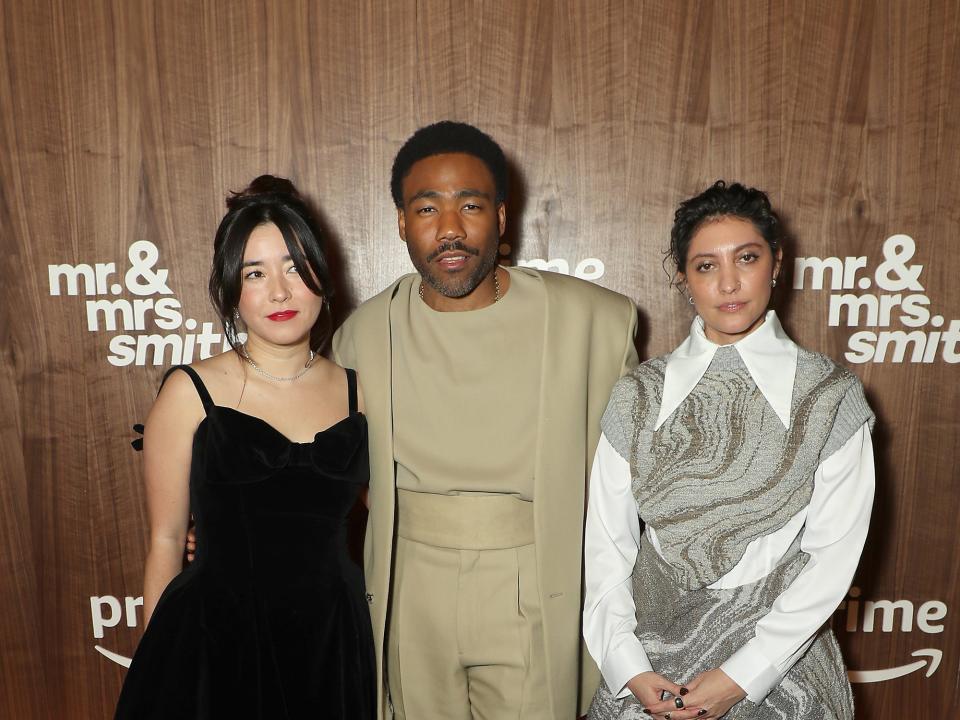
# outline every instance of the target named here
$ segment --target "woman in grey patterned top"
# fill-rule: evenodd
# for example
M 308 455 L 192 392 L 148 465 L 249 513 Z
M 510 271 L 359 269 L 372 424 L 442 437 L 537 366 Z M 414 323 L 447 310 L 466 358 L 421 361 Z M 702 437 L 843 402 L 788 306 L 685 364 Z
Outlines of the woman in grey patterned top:
M 599 720 L 656 717 L 671 720 L 726 718 L 852 719 L 854 702 L 836 640 L 826 624 L 848 589 L 865 540 L 873 497 L 874 479 L 870 429 L 874 419 L 857 378 L 830 359 L 794 345 L 768 306 L 783 259 L 778 221 L 764 192 L 721 182 L 679 205 L 670 238 L 677 283 L 697 312 L 688 338 L 671 354 L 645 362 L 616 385 L 602 423 L 603 432 L 592 472 L 585 542 L 584 638 L 606 681 L 595 697 L 590 717 Z

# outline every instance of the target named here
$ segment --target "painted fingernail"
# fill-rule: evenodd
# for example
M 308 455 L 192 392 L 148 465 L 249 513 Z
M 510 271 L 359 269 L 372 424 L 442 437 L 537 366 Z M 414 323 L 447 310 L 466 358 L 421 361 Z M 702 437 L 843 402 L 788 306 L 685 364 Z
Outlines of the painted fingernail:
M 678 697 L 676 697 L 674 701 L 675 705 L 677 709 L 681 709 L 685 706 L 684 705 L 682 698 Z
M 682 697 L 683 696 L 687 695 L 689 691 L 687 687 L 681 687 L 679 693 Z
M 708 711 L 704 708 L 703 708 L 699 710 L 697 714 L 699 716 L 705 715 L 707 712 Z

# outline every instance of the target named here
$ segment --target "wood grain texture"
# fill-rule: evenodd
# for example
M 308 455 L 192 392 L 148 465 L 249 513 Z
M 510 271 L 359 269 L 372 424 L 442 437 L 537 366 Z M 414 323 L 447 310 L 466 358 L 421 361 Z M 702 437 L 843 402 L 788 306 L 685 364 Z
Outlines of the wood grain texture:
M 953 249 L 960 218 L 960 9 L 954 0 L 633 1 L 627 0 L 407 0 L 342 2 L 239 0 L 0 0 L 0 528 L 0 717 L 108 718 L 122 681 L 122 669 L 94 651 L 94 643 L 129 657 L 141 632 L 121 619 L 94 639 L 90 597 L 138 597 L 146 537 L 139 457 L 130 449 L 131 425 L 145 417 L 163 369 L 153 364 L 110 365 L 110 342 L 125 331 L 89 330 L 86 301 L 161 299 L 132 294 L 124 277 L 132 242 L 152 242 L 185 320 L 214 321 L 204 293 L 212 239 L 226 193 L 265 171 L 291 177 L 317 206 L 332 247 L 341 317 L 409 267 L 388 189 L 391 158 L 415 128 L 443 117 L 478 123 L 504 146 L 515 176 L 509 206 L 508 259 L 560 261 L 572 270 L 585 259 L 600 259 L 605 269 L 599 283 L 632 296 L 642 310 L 644 355 L 665 353 L 686 334 L 690 308 L 670 287 L 660 263 L 676 203 L 722 177 L 766 188 L 789 224 L 792 257 L 867 257 L 870 278 L 883 260 L 883 242 L 898 232 L 913 237 L 931 315 L 960 318 L 959 259 Z M 943 651 L 940 669 L 855 688 L 859 718 L 951 717 L 959 712 L 960 574 L 956 535 L 960 496 L 957 365 L 938 355 L 933 363 L 854 362 L 877 414 L 878 497 L 870 541 L 856 581 L 861 601 L 910 600 L 911 631 L 881 629 L 846 631 L 843 610 L 834 622 L 851 668 L 866 670 L 907 665 L 923 647 Z M 790 290 L 789 270 L 778 295 L 786 324 L 799 343 L 842 360 L 855 331 L 912 330 L 895 319 L 889 327 L 829 326 L 830 290 Z M 47 265 L 115 263 L 116 270 L 99 296 L 51 294 Z M 914 615 L 929 600 L 948 607 L 940 633 L 922 633 Z M 197 334 L 184 327 L 157 329 L 153 312 L 130 336 Z

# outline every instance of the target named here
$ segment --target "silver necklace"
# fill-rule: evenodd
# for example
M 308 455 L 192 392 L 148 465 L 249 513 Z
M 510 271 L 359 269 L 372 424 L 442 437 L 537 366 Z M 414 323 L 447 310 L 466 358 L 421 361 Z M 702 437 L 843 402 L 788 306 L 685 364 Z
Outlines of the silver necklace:
M 312 367 L 316 354 L 312 349 L 309 352 L 309 357 L 303 369 L 292 376 L 284 377 L 274 375 L 260 368 L 251 358 L 248 353 L 245 345 L 241 346 L 242 356 L 247 363 L 259 374 L 273 381 L 282 382 L 294 381 L 302 376 Z
M 495 293 L 493 303 L 498 302 L 501 297 L 501 292 L 498 274 L 496 267 L 494 270 L 494 287 Z M 418 292 L 420 298 L 422 301 L 424 297 L 423 288 L 423 282 L 421 281 L 419 285 Z

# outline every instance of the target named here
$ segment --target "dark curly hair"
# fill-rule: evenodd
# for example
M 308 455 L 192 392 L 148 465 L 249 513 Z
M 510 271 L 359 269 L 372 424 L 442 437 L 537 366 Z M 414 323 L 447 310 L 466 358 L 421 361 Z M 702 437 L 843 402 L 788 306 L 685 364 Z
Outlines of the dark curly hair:
M 690 243 L 697 230 L 705 223 L 726 217 L 734 217 L 750 222 L 767 243 L 774 255 L 781 246 L 783 239 L 780 220 L 773 210 L 768 197 L 763 191 L 736 183 L 728 185 L 724 180 L 719 180 L 705 191 L 680 203 L 675 213 L 669 248 L 664 261 L 671 260 L 677 273 L 685 273 L 686 259 Z
M 485 164 L 493 177 L 497 204 L 504 202 L 508 191 L 508 172 L 506 159 L 502 149 L 491 137 L 474 126 L 464 123 L 444 120 L 419 129 L 402 146 L 394 159 L 391 175 L 391 192 L 396 208 L 403 208 L 402 183 L 413 165 L 420 160 L 439 154 L 462 153 L 477 157 Z
M 304 283 L 313 293 L 323 298 L 323 309 L 311 330 L 310 348 L 318 352 L 329 339 L 333 327 L 330 305 L 333 295 L 333 288 L 321 233 L 314 217 L 293 183 L 286 179 L 269 175 L 261 175 L 253 180 L 245 190 L 231 194 L 226 200 L 227 212 L 220 222 L 214 241 L 214 255 L 209 281 L 209 296 L 230 344 L 236 351 L 240 347 L 234 318 L 239 304 L 242 284 L 241 271 L 246 244 L 254 228 L 270 222 L 280 230 L 291 259 L 298 268 L 309 268 L 312 272 L 303 272 L 301 276 Z

